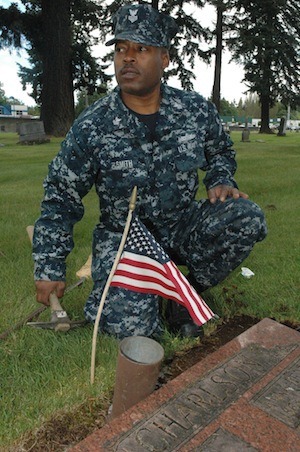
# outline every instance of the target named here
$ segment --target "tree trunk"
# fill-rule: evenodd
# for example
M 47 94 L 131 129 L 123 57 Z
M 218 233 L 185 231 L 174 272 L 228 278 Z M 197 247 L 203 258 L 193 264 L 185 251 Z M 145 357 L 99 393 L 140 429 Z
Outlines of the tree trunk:
M 260 133 L 265 133 L 269 134 L 273 133 L 269 126 L 270 118 L 270 107 L 269 96 L 267 95 L 263 95 L 260 100 L 261 106 L 261 126 L 259 132 Z
M 42 0 L 42 19 L 44 35 L 44 43 L 42 51 L 43 57 L 43 73 L 41 119 L 43 120 L 46 134 L 56 136 L 64 136 L 68 130 L 74 119 L 74 105 L 71 56 L 71 45 L 72 39 L 70 23 L 70 0 Z
M 214 80 L 212 96 L 212 100 L 219 112 L 220 111 L 221 89 L 221 76 L 222 54 L 222 49 L 223 27 L 223 17 L 224 5 L 217 5 L 217 13 L 216 36 L 216 40 L 215 61 Z
M 264 64 L 262 76 L 262 81 L 263 81 L 260 98 L 261 110 L 261 125 L 259 133 L 264 133 L 269 134 L 273 133 L 270 127 L 270 114 L 271 94 L 270 96 L 271 90 L 270 86 L 271 72 L 271 63 L 269 55 L 265 53 L 264 60 Z

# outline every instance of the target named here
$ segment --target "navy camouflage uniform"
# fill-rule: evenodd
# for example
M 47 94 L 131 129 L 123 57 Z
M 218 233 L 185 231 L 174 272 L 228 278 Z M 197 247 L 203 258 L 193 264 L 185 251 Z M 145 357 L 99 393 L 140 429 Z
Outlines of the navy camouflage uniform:
M 72 231 L 74 224 L 82 218 L 84 212 L 82 200 L 94 184 L 100 201 L 101 215 L 99 223 L 94 230 L 92 274 L 94 286 L 85 306 L 85 316 L 92 323 L 95 319 L 101 295 L 117 251 L 127 217 L 129 200 L 133 187 L 138 186 L 136 212 L 161 245 L 166 249 L 176 253 L 185 264 L 199 285 L 206 289 L 221 281 L 248 256 L 255 243 L 263 239 L 267 233 L 263 211 L 251 200 L 229 198 L 224 202 L 210 203 L 207 199 L 195 200 L 199 182 L 199 169 L 205 171 L 204 183 L 207 190 L 221 184 L 236 186 L 234 175 L 236 169 L 235 152 L 231 149 L 232 143 L 222 127 L 220 119 L 214 105 L 195 92 L 187 92 L 162 84 L 161 91 L 162 98 L 154 134 L 122 103 L 119 87 L 87 109 L 75 122 L 62 144 L 60 151 L 49 166 L 49 173 L 44 183 L 45 195 L 42 205 L 42 213 L 35 226 L 34 241 L 35 280 L 65 280 L 65 259 L 73 246 Z M 149 336 L 157 330 L 159 323 L 158 303 L 155 295 L 142 294 L 111 286 L 106 300 L 100 324 L 100 330 L 121 337 L 135 334 Z

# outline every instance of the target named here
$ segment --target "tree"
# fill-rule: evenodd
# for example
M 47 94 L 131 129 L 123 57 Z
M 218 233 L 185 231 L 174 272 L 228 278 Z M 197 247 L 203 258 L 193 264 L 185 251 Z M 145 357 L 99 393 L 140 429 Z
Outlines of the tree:
M 39 106 L 36 105 L 32 107 L 28 107 L 28 115 L 35 116 L 35 117 L 39 117 L 40 115 L 40 110 Z
M 41 106 L 41 118 L 43 119 L 46 133 L 51 135 L 62 136 L 67 132 L 74 118 L 74 102 L 73 93 L 74 89 L 87 84 L 100 85 L 106 83 L 109 77 L 104 74 L 104 67 L 99 65 L 91 55 L 90 49 L 92 44 L 95 43 L 95 38 L 90 37 L 93 31 L 98 28 L 99 21 L 102 16 L 102 6 L 96 2 L 88 0 L 38 0 L 32 1 L 22 0 L 22 8 L 16 4 L 12 4 L 7 8 L 0 7 L 0 47 L 11 47 L 20 48 L 26 46 L 32 68 L 20 67 L 20 74 L 24 85 L 29 82 L 33 87 L 32 95 Z
M 0 81 L 0 105 L 23 105 L 23 102 L 22 102 L 14 97 L 13 96 L 7 97 L 3 88 L 3 85 Z
M 224 0 L 211 0 L 212 5 L 216 7 L 217 15 L 217 19 L 215 31 L 214 33 L 216 38 L 215 57 L 214 81 L 213 85 L 212 96 L 212 100 L 216 106 L 219 112 L 221 107 L 221 74 L 222 62 L 223 40 L 224 14 L 228 6 Z
M 237 108 L 234 103 L 228 101 L 224 98 L 223 97 L 220 101 L 220 105 L 219 110 L 220 115 L 225 116 L 237 116 Z
M 250 92 L 258 94 L 261 107 L 261 133 L 272 133 L 269 125 L 270 115 L 270 109 L 278 99 L 286 104 L 291 103 L 296 104 L 300 98 L 299 84 L 300 72 L 300 13 L 298 0 L 241 0 L 237 0 L 233 2 L 237 12 L 232 21 L 234 30 L 228 42 L 233 54 L 233 59 L 243 64 L 245 71 L 245 80 L 248 84 Z
M 170 15 L 175 19 L 180 31 L 174 38 L 174 42 L 171 48 L 170 56 L 175 68 L 165 72 L 165 79 L 167 80 L 173 75 L 177 75 L 183 88 L 187 90 L 193 90 L 193 85 L 191 80 L 195 78 L 193 71 L 196 59 L 209 62 L 211 57 L 212 51 L 208 46 L 211 42 L 212 36 L 210 31 L 207 27 L 202 27 L 194 14 L 187 14 L 185 10 L 185 5 L 192 5 L 201 10 L 206 2 L 199 0 L 189 1 L 175 0 L 166 2 L 162 2 L 161 11 Z M 202 47 L 205 42 L 206 50 Z
M 180 81 L 183 88 L 189 90 L 193 89 L 192 79 L 195 78 L 193 71 L 196 59 L 198 58 L 203 61 L 209 62 L 212 52 L 210 48 L 203 50 L 200 44 L 205 43 L 210 43 L 212 37 L 209 29 L 201 26 L 194 14 L 188 14 L 185 7 L 193 5 L 197 9 L 202 9 L 206 1 L 202 0 L 197 0 L 189 1 L 179 0 L 163 1 L 153 0 L 150 2 L 152 7 L 164 13 L 172 16 L 175 20 L 180 29 L 179 33 L 175 37 L 170 50 L 170 57 L 173 67 L 165 71 L 164 78 L 166 80 L 173 76 L 177 76 Z M 112 32 L 112 22 L 111 17 L 121 6 L 133 3 L 132 1 L 115 0 L 107 7 L 106 14 L 98 25 L 101 32 L 102 41 L 107 41 L 107 35 Z M 103 58 L 105 62 L 112 57 L 112 53 Z M 145 3 L 143 0 L 138 3 Z
M 85 90 L 81 90 L 78 96 L 77 101 L 75 108 L 75 114 L 76 118 L 88 105 L 90 105 L 100 98 L 104 96 L 104 93 L 100 91 L 89 94 L 88 89 L 83 89 Z
M 61 136 L 67 132 L 74 118 L 74 108 L 73 91 L 83 87 L 90 90 L 93 86 L 106 85 L 110 78 L 104 73 L 105 65 L 100 66 L 92 56 L 91 47 L 100 40 L 105 41 L 112 28 L 111 16 L 123 5 L 132 2 L 116 0 L 107 5 L 101 0 L 20 0 L 24 8 L 19 8 L 17 4 L 12 4 L 7 8 L 0 7 L 0 47 L 26 47 L 31 65 L 30 68 L 20 67 L 20 74 L 24 84 L 29 83 L 33 86 L 32 94 L 41 107 L 41 114 L 47 134 Z M 164 74 L 166 79 L 177 74 L 184 89 L 193 89 L 191 81 L 194 76 L 192 70 L 197 57 L 209 61 L 211 50 L 202 51 L 199 42 L 209 42 L 210 38 L 209 30 L 203 28 L 193 16 L 185 13 L 184 4 L 192 4 L 201 9 L 204 3 L 200 0 L 189 1 L 175 0 L 159 4 L 158 0 L 153 0 L 153 6 L 166 13 L 173 15 L 180 28 L 180 33 L 176 38 L 170 55 L 174 66 Z M 95 30 L 99 30 L 99 39 L 92 35 Z M 111 58 L 111 53 L 102 59 L 104 63 Z M 191 69 L 185 67 L 187 61 Z
M 245 99 L 240 99 L 237 106 L 237 112 L 238 116 L 245 116 L 255 118 L 260 118 L 260 109 L 261 109 L 258 96 L 255 92 L 255 94 L 249 93 Z
M 71 49 L 72 39 L 71 24 L 70 20 L 71 16 L 71 4 L 70 0 L 41 0 L 41 21 L 43 32 L 43 40 L 41 44 L 41 51 L 43 71 L 42 75 L 43 79 L 43 86 L 41 94 L 41 119 L 44 121 L 46 133 L 62 136 L 67 132 L 74 119 L 73 77 L 72 76 L 72 56 Z M 54 64 L 55 70 L 52 69 Z M 54 97 L 53 93 L 57 93 Z M 64 119 L 62 122 L 62 114 Z
M 3 88 L 3 85 L 0 81 L 0 105 L 6 104 L 7 99 L 5 95 L 5 92 Z

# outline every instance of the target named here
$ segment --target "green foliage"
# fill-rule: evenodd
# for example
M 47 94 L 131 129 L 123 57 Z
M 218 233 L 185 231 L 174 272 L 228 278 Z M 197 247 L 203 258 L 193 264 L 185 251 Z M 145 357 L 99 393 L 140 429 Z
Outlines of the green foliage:
M 0 7 L 0 49 L 8 47 L 20 48 L 22 45 L 21 41 L 23 32 L 21 24 L 22 20 L 22 13 L 18 8 L 16 3 L 13 3 L 7 8 Z
M 232 102 L 227 101 L 225 98 L 222 98 L 220 102 L 220 112 L 219 110 L 220 115 L 225 116 L 242 116 L 238 111 L 238 110 L 235 104 Z
M 257 202 L 265 211 L 268 227 L 268 236 L 264 241 L 256 246 L 243 265 L 250 268 L 255 274 L 254 278 L 246 279 L 241 276 L 240 268 L 236 269 L 225 281 L 209 291 L 207 295 L 211 297 L 222 317 L 230 317 L 238 312 L 261 318 L 266 317 L 272 317 L 279 321 L 290 320 L 300 322 L 300 307 L 297 294 L 299 290 L 300 278 L 300 262 L 298 252 L 300 244 L 300 230 L 297 212 L 299 211 L 300 203 L 297 194 L 300 188 L 298 173 L 300 134 L 294 132 L 288 133 L 286 137 L 279 137 L 275 135 L 263 135 L 258 137 L 254 132 L 250 133 L 250 143 L 244 143 L 240 141 L 240 133 L 232 133 L 237 153 L 238 171 L 236 176 L 241 190 L 249 194 L 250 198 Z
M 300 13 L 298 0 L 266 0 L 262 2 L 258 0 L 233 0 L 232 4 L 236 12 L 233 16 L 231 24 L 231 35 L 227 42 L 232 52 L 233 59 L 243 64 L 245 72 L 245 80 L 249 87 L 250 92 L 257 93 L 262 107 L 261 114 L 263 130 L 268 131 L 269 113 L 269 108 L 273 106 L 278 99 L 286 105 L 290 104 L 294 106 L 300 103 L 299 79 L 300 75 Z
M 260 118 L 261 114 L 261 107 L 258 95 L 250 93 L 245 99 L 240 99 L 236 107 L 237 112 L 237 116 L 245 116 L 255 118 Z M 274 106 L 270 110 L 270 118 L 279 118 L 287 116 L 287 109 L 285 105 L 280 102 L 276 102 Z M 291 111 L 291 119 L 299 119 L 300 112 L 297 108 Z
M 6 99 L 5 92 L 3 88 L 3 85 L 0 81 L 0 105 L 5 105 L 6 103 Z
M 75 117 L 78 117 L 81 112 L 86 108 L 97 100 L 104 96 L 104 93 L 98 93 L 90 94 L 90 96 L 86 90 L 79 92 L 75 109 Z
M 41 103 L 42 85 L 43 70 L 41 57 L 38 53 L 34 48 L 28 48 L 27 50 L 29 66 L 23 66 L 18 64 L 19 69 L 18 74 L 21 79 L 23 89 L 25 90 L 28 85 L 31 86 L 32 90 L 31 96 L 40 107 Z
M 0 81 L 0 105 L 13 105 L 17 104 L 19 105 L 23 105 L 23 102 L 22 102 L 15 98 L 11 96 L 7 98 L 5 92 L 3 88 L 3 85 Z
M 174 39 L 170 52 L 170 58 L 174 66 L 164 72 L 164 79 L 167 80 L 172 76 L 177 75 L 183 88 L 189 90 L 194 89 L 191 80 L 195 78 L 193 71 L 196 59 L 208 62 L 210 61 L 211 53 L 209 46 L 212 37 L 211 33 L 207 27 L 203 27 L 196 18 L 194 14 L 188 14 L 186 11 L 186 6 L 193 5 L 196 10 L 201 10 L 206 2 L 201 0 L 187 1 L 177 0 L 167 1 L 151 2 L 154 8 L 158 2 L 158 9 L 162 12 L 171 15 L 175 19 L 180 30 L 178 34 Z M 112 16 L 121 6 L 133 3 L 129 1 L 116 0 L 108 4 L 102 19 L 99 23 L 101 42 L 107 41 L 107 35 L 112 33 Z M 108 61 L 112 59 L 113 53 L 108 53 L 103 59 L 103 61 Z
M 108 53 L 100 62 L 92 56 L 92 49 L 94 45 L 107 40 L 107 35 L 112 32 L 112 16 L 120 6 L 132 3 L 128 1 L 113 1 L 109 5 L 89 0 L 71 1 L 71 9 L 70 16 L 73 41 L 72 45 L 73 81 L 74 89 L 88 88 L 91 95 L 100 86 L 106 86 L 112 78 L 104 72 L 107 66 L 105 62 L 110 60 L 112 55 Z M 43 56 L 47 50 L 44 46 L 42 20 L 41 0 L 33 1 L 22 0 L 24 12 L 15 5 L 11 5 L 8 9 L 0 8 L 0 22 L 3 26 L 0 36 L 0 46 L 21 47 L 26 43 L 26 49 L 28 53 L 30 66 L 28 67 L 20 66 L 19 74 L 22 80 L 23 85 L 32 84 L 32 96 L 39 105 L 41 104 L 41 96 L 43 76 L 43 69 L 42 64 Z M 193 1 L 193 2 L 174 0 L 170 2 L 161 2 L 158 9 L 174 16 L 180 28 L 180 32 L 171 51 L 171 58 L 175 66 L 165 73 L 165 80 L 177 73 L 184 89 L 193 89 L 191 81 L 194 77 L 192 70 L 194 66 L 196 57 L 209 62 L 211 52 L 206 45 L 207 50 L 203 50 L 203 46 L 199 46 L 200 42 L 209 43 L 211 38 L 209 30 L 201 26 L 194 16 L 186 13 L 185 6 L 192 3 L 196 8 L 200 9 L 204 6 L 204 1 Z M 185 67 L 187 60 L 190 68 Z
M 260 118 L 261 110 L 260 112 L 261 109 L 258 96 L 256 94 L 252 94 L 250 93 L 244 100 L 240 99 L 239 104 L 238 102 L 237 108 L 239 116 L 247 115 L 249 117 L 256 118 Z
M 39 118 L 40 114 L 40 108 L 36 105 L 37 106 L 29 107 L 28 110 L 28 114 L 34 116 L 38 116 Z
M 87 88 L 90 95 L 97 92 L 97 90 L 104 87 L 112 79 L 105 72 L 107 65 L 99 62 L 96 58 L 92 56 L 92 50 L 93 46 L 99 43 L 99 38 L 95 34 L 99 32 L 99 28 L 106 15 L 105 7 L 97 1 L 83 0 L 71 2 L 71 20 L 73 31 L 73 42 L 72 46 L 73 58 L 73 71 L 74 89 Z
M 299 214 L 299 159 L 300 133 L 288 132 L 286 137 L 250 134 L 250 143 L 241 142 L 241 132 L 232 133 L 239 165 L 237 180 L 241 189 L 249 194 L 265 211 L 269 230 L 266 240 L 256 245 L 252 253 L 243 264 L 256 274 L 252 279 L 246 279 L 241 276 L 240 266 L 224 281 L 216 287 L 205 292 L 203 296 L 221 317 L 221 321 L 234 315 L 243 313 L 260 318 L 271 317 L 279 321 L 300 322 L 299 288 L 300 282 L 300 268 L 299 253 L 300 239 Z M 96 400 L 105 410 L 109 405 L 113 388 L 118 343 L 115 339 L 102 335 L 98 337 L 95 383 L 92 387 L 89 382 L 92 326 L 73 330 L 64 335 L 42 330 L 34 330 L 24 326 L 10 335 L 6 340 L 0 340 L 0 450 L 10 450 L 9 445 L 27 431 L 38 427 L 55 415 L 76 410 L 82 403 Z M 52 139 L 50 143 L 37 146 L 22 146 L 17 144 L 18 135 L 1 133 L 0 162 L 1 166 L 0 229 L 1 242 L 0 248 L 1 292 L 0 334 L 13 326 L 37 308 L 32 274 L 33 268 L 30 245 L 25 228 L 39 216 L 40 203 L 43 193 L 42 182 L 47 172 L 48 163 L 58 151 L 60 139 Z M 68 259 L 67 285 L 76 281 L 76 271 L 83 265 L 91 251 L 92 230 L 98 219 L 98 199 L 93 191 L 84 198 L 85 215 L 74 231 L 75 247 Z M 91 281 L 86 281 L 82 286 L 65 295 L 63 305 L 72 319 L 82 319 L 84 303 L 91 289 Z M 189 342 L 165 333 L 163 340 L 166 358 L 170 357 L 176 351 L 195 345 L 196 340 Z M 45 311 L 39 318 L 49 320 L 49 312 Z M 199 191 L 198 197 L 205 197 L 203 186 Z M 209 324 L 205 329 L 209 331 L 213 327 Z
M 171 15 L 175 19 L 180 30 L 175 38 L 171 49 L 170 56 L 174 66 L 174 70 L 166 71 L 165 76 L 166 81 L 175 72 L 179 79 L 183 88 L 189 90 L 194 89 L 191 80 L 195 78 L 193 71 L 195 63 L 197 58 L 208 63 L 212 52 L 208 45 L 211 43 L 212 35 L 208 28 L 202 26 L 193 14 L 187 14 L 184 7 L 192 3 L 197 9 L 201 9 L 204 5 L 204 1 L 193 1 L 193 2 L 173 0 L 169 2 L 163 2 L 160 8 L 161 11 Z
M 26 46 L 28 55 L 29 67 L 19 65 L 20 69 L 18 73 L 24 86 L 28 84 L 32 86 L 32 96 L 39 106 L 41 103 L 41 96 L 43 81 L 43 62 L 44 58 L 47 53 L 47 44 L 43 38 L 44 35 L 43 30 L 42 4 L 41 0 L 33 1 L 22 0 L 23 6 L 19 8 L 14 4 L 7 8 L 0 8 L 0 23 L 3 27 L 0 34 L 0 47 L 14 47 L 18 48 Z M 89 0 L 71 1 L 70 17 L 72 32 L 72 62 L 73 84 L 75 90 L 88 85 L 96 91 L 97 87 L 107 83 L 111 79 L 104 72 L 106 66 L 98 62 L 96 58 L 92 56 L 92 47 L 99 42 L 99 38 L 96 38 L 94 32 L 98 30 L 99 24 L 105 15 L 102 6 L 97 2 Z

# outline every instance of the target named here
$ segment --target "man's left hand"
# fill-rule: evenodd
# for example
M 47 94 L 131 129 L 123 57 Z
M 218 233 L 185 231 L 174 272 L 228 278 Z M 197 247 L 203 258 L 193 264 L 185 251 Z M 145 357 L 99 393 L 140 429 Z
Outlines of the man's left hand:
M 212 188 L 207 191 L 209 201 L 213 204 L 214 203 L 218 200 L 222 201 L 221 202 L 225 201 L 227 197 L 231 197 L 235 199 L 241 198 L 248 199 L 249 197 L 247 194 L 240 191 L 236 188 L 231 186 L 225 185 L 219 185 Z

